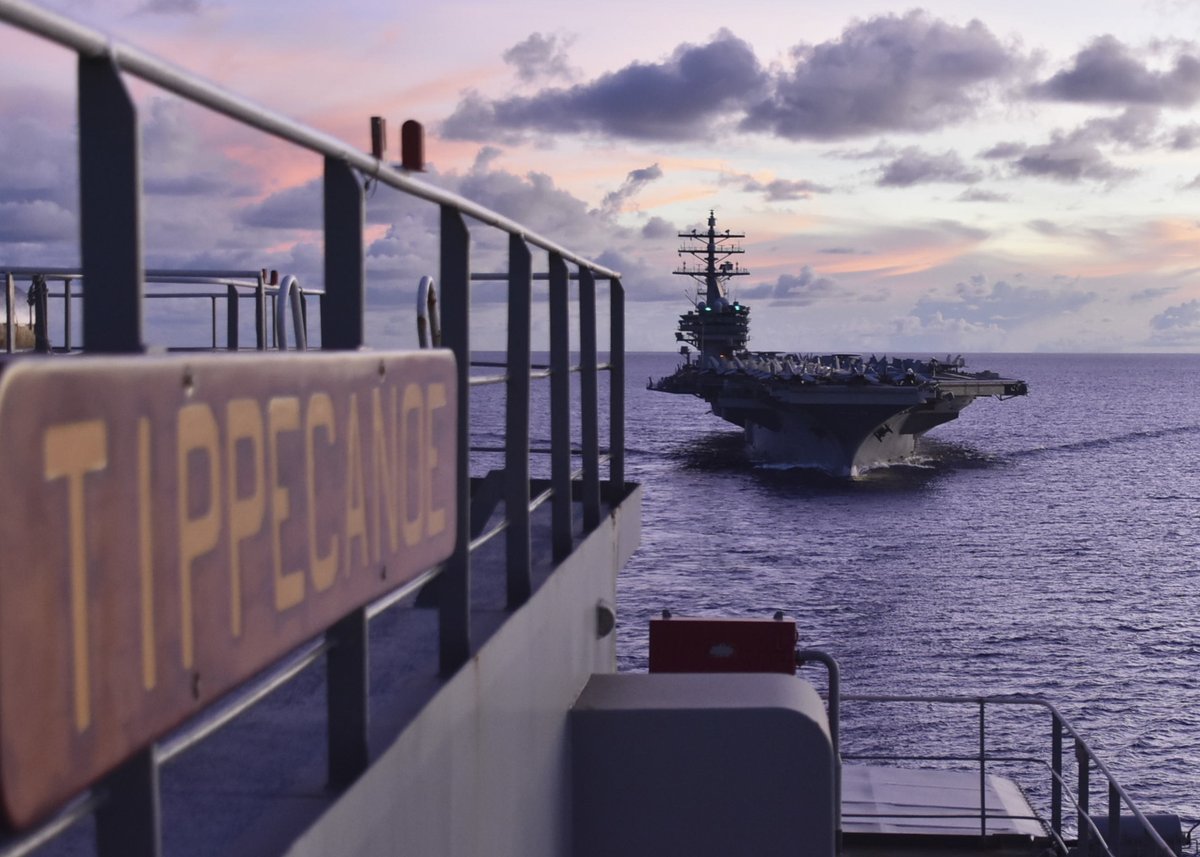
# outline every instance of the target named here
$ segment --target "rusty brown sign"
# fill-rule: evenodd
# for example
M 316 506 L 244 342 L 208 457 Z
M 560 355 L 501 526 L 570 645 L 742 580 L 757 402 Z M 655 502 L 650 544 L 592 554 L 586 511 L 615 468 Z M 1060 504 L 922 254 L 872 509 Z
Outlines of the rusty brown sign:
M 0 787 L 5 815 L 14 827 L 27 825 L 238 684 L 352 611 L 450 556 L 454 543 L 456 389 L 453 357 L 440 351 L 411 353 L 32 359 L 9 362 L 0 375 L 0 483 L 8 499 L 0 516 Z

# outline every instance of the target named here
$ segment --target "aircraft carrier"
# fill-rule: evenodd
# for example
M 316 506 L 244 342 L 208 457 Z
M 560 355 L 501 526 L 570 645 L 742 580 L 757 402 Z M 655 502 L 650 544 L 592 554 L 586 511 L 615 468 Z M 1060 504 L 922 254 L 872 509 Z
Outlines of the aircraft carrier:
M 968 372 L 962 356 L 923 360 L 842 354 L 818 354 L 748 351 L 750 307 L 730 297 L 728 285 L 732 278 L 750 273 L 733 258 L 745 252 L 738 242 L 745 234 L 717 230 L 715 213 L 710 212 L 707 230 L 677 233 L 686 242 L 678 251 L 684 262 L 674 274 L 690 277 L 699 284 L 692 309 L 681 315 L 676 336 L 684 362 L 674 374 L 649 382 L 652 390 L 697 396 L 710 403 L 712 413 L 743 428 L 750 455 L 757 460 L 817 468 L 840 475 L 855 475 L 869 469 L 911 460 L 917 437 L 954 418 L 977 398 L 988 396 L 1004 399 L 1028 394 L 1027 382 L 984 371 Z

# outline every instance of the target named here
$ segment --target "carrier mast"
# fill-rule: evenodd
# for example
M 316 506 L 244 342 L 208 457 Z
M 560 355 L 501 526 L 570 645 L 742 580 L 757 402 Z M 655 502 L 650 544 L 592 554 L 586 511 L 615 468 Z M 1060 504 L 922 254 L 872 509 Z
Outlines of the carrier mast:
M 726 285 L 733 276 L 745 276 L 751 273 L 729 258 L 744 253 L 743 248 L 732 240 L 746 237 L 744 233 L 717 232 L 715 212 L 710 210 L 707 232 L 693 231 L 678 233 L 678 237 L 694 242 L 678 248 L 678 256 L 691 256 L 703 266 L 689 266 L 686 259 L 673 274 L 690 277 L 703 287 L 704 298 L 694 301 L 695 310 L 681 316 L 676 339 L 694 346 L 702 357 L 727 358 L 745 349 L 748 339 L 748 322 L 749 308 L 739 302 L 729 302 Z M 681 351 L 687 353 L 686 345 Z

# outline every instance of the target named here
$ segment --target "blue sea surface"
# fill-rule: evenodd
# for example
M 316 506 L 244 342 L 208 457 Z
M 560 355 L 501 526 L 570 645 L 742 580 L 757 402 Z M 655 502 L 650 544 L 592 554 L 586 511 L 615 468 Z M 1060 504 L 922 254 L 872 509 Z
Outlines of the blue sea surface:
M 700 399 L 647 391 L 645 379 L 671 373 L 679 358 L 667 353 L 628 356 L 627 422 L 628 478 L 645 486 L 642 545 L 619 579 L 619 669 L 646 670 L 648 621 L 666 607 L 676 615 L 768 617 L 780 609 L 798 622 L 801 646 L 825 649 L 841 662 L 844 693 L 961 694 L 1043 693 L 1061 708 L 1143 809 L 1200 816 L 1200 355 L 991 355 L 968 358 L 968 366 L 1028 380 L 1030 396 L 1004 401 L 983 398 L 920 442 L 918 461 L 847 481 L 804 470 L 756 467 L 743 454 L 740 430 L 712 416 Z M 978 709 L 930 705 L 898 707 L 846 705 L 844 752 L 978 752 Z M 988 737 L 1015 754 L 1048 753 L 1050 717 L 1041 711 L 1031 717 L 1014 710 L 989 713 Z M 1044 800 L 1049 774 L 1035 770 L 1030 792 Z M 1105 794 L 1092 795 L 1093 812 L 1106 811 Z M 823 688 L 819 669 L 810 675 Z

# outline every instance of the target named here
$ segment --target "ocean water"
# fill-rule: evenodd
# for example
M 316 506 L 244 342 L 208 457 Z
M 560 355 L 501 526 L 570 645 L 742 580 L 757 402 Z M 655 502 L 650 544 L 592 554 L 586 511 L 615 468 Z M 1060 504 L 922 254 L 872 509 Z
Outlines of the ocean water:
M 846 481 L 803 470 L 756 467 L 743 456 L 740 430 L 712 416 L 700 399 L 647 391 L 645 380 L 672 372 L 678 358 L 670 354 L 635 354 L 628 357 L 627 475 L 645 486 L 642 545 L 619 579 L 619 669 L 646 670 L 647 622 L 667 607 L 676 615 L 769 616 L 779 609 L 798 621 L 801 646 L 824 649 L 839 660 L 846 694 L 1044 694 L 1060 707 L 1144 810 L 1172 812 L 1200 821 L 1200 355 L 990 355 L 969 359 L 968 365 L 1028 380 L 1032 394 L 1008 401 L 978 400 L 955 422 L 933 430 L 919 447 L 920 461 Z M 976 707 L 846 705 L 843 752 L 970 753 L 978 749 Z M 1049 753 L 1049 715 L 1013 710 L 989 712 L 988 739 L 1018 755 Z M 1049 777 L 1045 772 L 1014 763 L 1033 798 L 1044 801 Z M 1091 798 L 1094 813 L 1106 810 L 1105 795 L 1097 789 Z

